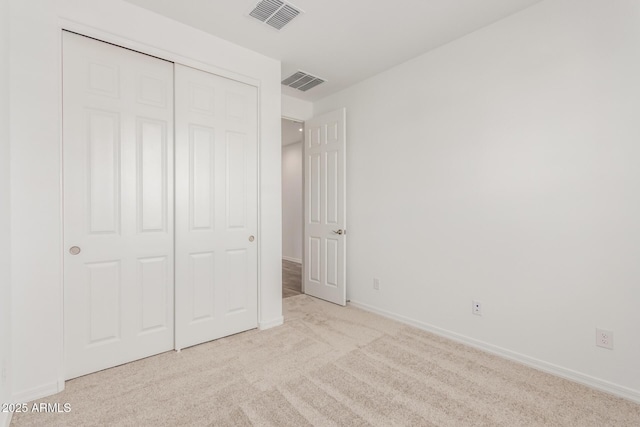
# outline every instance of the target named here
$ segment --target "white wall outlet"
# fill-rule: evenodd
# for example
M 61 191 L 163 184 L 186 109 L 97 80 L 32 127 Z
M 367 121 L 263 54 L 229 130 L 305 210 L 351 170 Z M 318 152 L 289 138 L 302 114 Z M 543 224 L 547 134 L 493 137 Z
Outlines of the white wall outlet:
M 609 349 L 613 349 L 613 332 L 608 330 L 600 329 L 596 329 L 596 346 L 605 348 Z
M 474 300 L 472 302 L 472 314 L 480 316 L 482 316 L 482 303 L 478 301 Z
M 373 289 L 376 290 L 380 290 L 380 280 L 378 278 L 374 278 L 373 281 Z

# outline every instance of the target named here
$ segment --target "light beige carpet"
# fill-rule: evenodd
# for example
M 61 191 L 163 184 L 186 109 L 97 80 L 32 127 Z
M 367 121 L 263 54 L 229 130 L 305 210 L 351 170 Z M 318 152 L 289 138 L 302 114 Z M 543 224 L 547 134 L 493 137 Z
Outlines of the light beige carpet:
M 640 405 L 522 366 L 352 307 L 343 308 L 303 295 L 284 299 L 285 325 L 265 331 L 251 331 L 187 349 L 179 353 L 171 352 L 69 381 L 64 392 L 42 401 L 71 403 L 71 412 L 64 414 L 16 413 L 11 426 L 171 426 L 184 425 L 359 426 L 364 425 L 389 426 L 640 426 Z

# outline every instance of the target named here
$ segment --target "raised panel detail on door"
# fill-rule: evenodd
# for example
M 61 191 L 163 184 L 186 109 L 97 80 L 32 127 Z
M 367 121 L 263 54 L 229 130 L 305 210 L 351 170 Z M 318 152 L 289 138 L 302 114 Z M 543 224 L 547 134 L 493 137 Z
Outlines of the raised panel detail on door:
M 119 173 L 120 169 L 119 154 L 120 139 L 119 134 L 119 117 L 117 113 L 101 111 L 92 109 L 86 109 L 86 128 L 88 136 L 87 140 L 88 164 L 86 168 L 88 174 L 90 230 L 91 234 L 117 233 L 119 229 L 119 208 L 120 200 Z
M 120 339 L 121 286 L 120 273 L 120 262 L 114 262 L 99 262 L 87 264 L 88 277 L 87 284 L 87 295 L 89 303 L 88 318 L 82 320 L 89 328 L 89 334 L 85 344 L 97 344 Z
M 176 100 L 176 282 L 188 285 L 176 287 L 176 348 L 183 348 L 257 327 L 257 175 L 257 91 L 254 87 L 184 66 L 176 65 L 175 88 Z
M 311 147 L 316 147 L 320 146 L 321 142 L 321 128 L 318 126 L 313 126 L 315 127 L 310 127 L 308 131 L 308 146 Z
M 307 211 L 310 223 L 320 224 L 321 219 L 320 205 L 321 199 L 321 157 L 319 153 L 314 153 L 309 156 L 307 169 L 308 173 L 308 202 L 309 206 Z
M 138 130 L 137 137 L 138 177 L 138 212 L 140 224 L 140 232 L 159 231 L 166 231 L 167 205 L 167 148 L 166 143 L 167 139 L 166 130 L 167 125 L 165 122 L 146 119 L 138 119 L 137 126 Z
M 173 313 L 173 307 L 168 305 L 169 299 L 167 293 L 167 283 L 170 279 L 167 275 L 170 266 L 167 257 L 162 256 L 139 259 L 139 278 L 142 294 L 142 333 L 151 332 L 168 326 L 169 320 Z
M 64 287 L 64 351 L 65 377 L 69 379 L 173 349 L 174 336 L 173 313 L 173 65 L 165 61 L 74 34 L 63 32 L 63 127 Z M 76 245 L 81 251 L 69 251 Z
M 118 98 L 120 86 L 119 79 L 119 66 L 116 64 L 103 64 L 96 62 L 90 62 L 88 67 L 89 71 L 87 80 L 88 82 L 88 90 L 99 95 L 108 96 Z
M 339 265 L 339 241 L 334 238 L 327 238 L 326 241 L 326 285 L 331 286 L 337 287 L 339 282 L 338 275 Z
M 189 94 L 188 107 L 190 112 L 208 115 L 214 115 L 215 97 L 215 91 L 212 87 L 191 82 L 190 81 L 188 88 Z
M 321 279 L 320 277 L 321 265 L 321 239 L 316 237 L 312 237 L 309 239 L 308 258 L 308 264 L 307 269 L 309 273 L 308 280 L 319 283 Z
M 227 183 L 227 189 L 226 193 L 227 199 L 226 203 L 227 207 L 227 226 L 230 228 L 244 228 L 246 221 L 246 203 L 247 199 L 246 188 L 246 159 L 245 155 L 246 147 L 246 136 L 236 132 L 228 132 L 226 149 L 227 157 L 226 169 L 227 173 L 226 179 Z
M 306 243 L 303 266 L 304 274 L 304 289 L 307 294 L 346 306 L 346 161 L 346 134 L 345 130 L 346 110 L 342 109 L 313 118 L 306 123 L 308 130 L 308 142 L 305 146 L 304 155 L 306 166 L 305 174 L 304 237 Z
M 338 175 L 339 169 L 339 154 L 336 150 L 325 152 L 324 172 L 326 184 L 325 200 L 326 218 L 326 223 L 332 225 L 338 225 L 339 189 L 338 183 L 339 179 Z
M 235 250 L 226 250 L 226 265 L 229 271 L 228 277 L 229 279 L 226 285 L 226 296 L 227 300 L 226 307 L 226 314 L 233 314 L 238 313 L 247 309 L 249 293 L 248 291 L 249 287 L 247 272 L 249 257 L 246 249 L 239 249 Z
M 189 277 L 189 283 L 193 293 L 192 304 L 193 308 L 190 323 L 215 318 L 215 256 L 214 252 L 208 252 L 206 253 L 190 254 Z
M 214 229 L 215 195 L 214 189 L 215 181 L 215 130 L 210 128 L 192 125 L 189 129 L 190 151 L 190 214 L 190 218 L 191 230 L 210 230 Z
M 167 106 L 167 83 L 161 79 L 143 75 L 144 76 L 140 76 L 140 81 L 138 87 L 138 102 L 140 103 L 163 108 Z
M 339 131 L 340 125 L 338 121 L 334 121 L 325 125 L 327 134 L 325 143 L 329 144 L 340 143 L 340 136 Z

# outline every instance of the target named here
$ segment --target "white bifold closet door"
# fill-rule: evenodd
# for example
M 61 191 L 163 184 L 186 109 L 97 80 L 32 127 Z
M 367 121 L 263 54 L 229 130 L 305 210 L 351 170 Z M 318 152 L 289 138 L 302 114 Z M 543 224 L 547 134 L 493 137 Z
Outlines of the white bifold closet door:
M 179 349 L 257 327 L 257 88 L 64 31 L 63 36 L 64 327 L 65 375 L 68 379 L 170 350 Z
M 176 331 L 176 350 L 257 327 L 257 88 L 181 65 L 175 64 L 176 198 Z
M 174 345 L 174 311 L 173 148 L 173 64 L 165 61 L 71 33 L 63 32 L 63 134 L 64 230 L 64 331 L 65 375 L 68 379 L 172 349 Z

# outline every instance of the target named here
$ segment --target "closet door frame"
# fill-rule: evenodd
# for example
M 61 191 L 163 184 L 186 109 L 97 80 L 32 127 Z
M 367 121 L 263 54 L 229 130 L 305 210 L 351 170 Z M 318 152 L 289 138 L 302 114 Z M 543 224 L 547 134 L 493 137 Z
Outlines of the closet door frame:
M 277 324 L 261 325 L 262 313 L 261 270 L 262 246 L 260 242 L 262 233 L 261 186 L 261 89 L 260 80 L 187 57 L 143 43 L 134 41 L 124 37 L 73 21 L 60 18 L 58 27 L 59 41 L 59 52 L 62 52 L 62 35 L 64 31 L 73 33 L 144 54 L 156 57 L 160 59 L 190 67 L 225 78 L 256 87 L 257 91 L 257 168 L 256 172 L 257 180 L 257 232 L 256 239 L 258 243 L 257 248 L 257 311 L 258 327 L 263 328 L 277 326 Z M 59 362 L 58 391 L 63 390 L 65 372 L 64 361 L 64 346 L 61 346 L 61 351 L 58 357 Z M 59 306 L 64 307 L 64 264 L 61 256 L 60 261 L 61 268 L 59 276 L 60 290 Z M 59 124 L 60 158 L 62 159 L 63 136 L 62 131 L 62 106 L 60 106 L 58 120 Z M 59 183 L 60 195 L 59 201 L 62 211 L 64 191 L 62 177 L 63 169 L 61 164 L 59 175 L 60 179 Z M 59 321 L 61 323 L 59 341 L 64 343 L 64 310 L 61 310 L 61 315 Z M 60 103 L 62 103 L 63 97 L 62 79 L 58 81 L 58 91 Z M 60 229 L 63 230 L 64 212 L 60 213 Z M 60 71 L 62 68 L 62 54 L 58 58 Z

